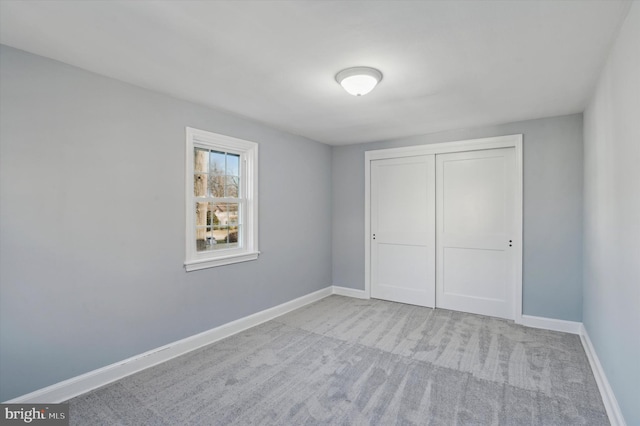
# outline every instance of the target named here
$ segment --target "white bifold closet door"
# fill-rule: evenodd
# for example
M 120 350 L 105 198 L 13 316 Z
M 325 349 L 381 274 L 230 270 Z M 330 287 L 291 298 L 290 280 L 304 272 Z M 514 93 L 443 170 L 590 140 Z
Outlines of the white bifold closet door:
M 436 157 L 436 307 L 510 319 L 514 319 L 515 253 L 513 248 L 515 235 L 515 148 L 496 149 L 440 154 Z
M 371 162 L 371 241 L 371 297 L 429 307 L 435 307 L 435 155 L 423 155 L 410 157 L 376 160 Z

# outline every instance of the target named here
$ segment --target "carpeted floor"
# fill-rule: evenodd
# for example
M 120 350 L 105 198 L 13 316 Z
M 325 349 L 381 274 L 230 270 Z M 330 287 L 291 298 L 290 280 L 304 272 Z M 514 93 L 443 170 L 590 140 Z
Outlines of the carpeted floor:
M 69 401 L 71 424 L 100 425 L 410 425 L 609 425 L 606 413 L 592 373 L 578 336 L 523 327 L 504 320 L 444 310 L 435 310 L 390 302 L 332 296 L 231 337 L 76 398 Z

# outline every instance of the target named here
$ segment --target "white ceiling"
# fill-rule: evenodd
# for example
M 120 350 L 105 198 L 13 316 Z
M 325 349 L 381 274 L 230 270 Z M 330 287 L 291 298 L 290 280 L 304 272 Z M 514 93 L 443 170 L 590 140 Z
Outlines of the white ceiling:
M 333 145 L 371 141 L 572 113 L 583 111 L 601 67 L 630 3 L 621 1 L 229 1 L 4 1 L 0 2 L 0 43 L 24 50 L 183 99 L 249 117 L 280 129 Z M 353 66 L 372 66 L 384 72 L 383 82 L 371 93 L 361 98 L 348 95 L 333 79 L 338 70 Z

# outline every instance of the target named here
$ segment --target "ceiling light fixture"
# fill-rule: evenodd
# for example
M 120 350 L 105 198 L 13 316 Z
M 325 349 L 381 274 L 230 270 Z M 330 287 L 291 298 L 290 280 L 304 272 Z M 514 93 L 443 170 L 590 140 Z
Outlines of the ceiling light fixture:
M 373 90 L 378 83 L 382 80 L 382 73 L 376 69 L 368 67 L 351 67 L 338 72 L 335 78 L 338 83 L 350 94 L 356 96 L 361 96 L 366 94 Z

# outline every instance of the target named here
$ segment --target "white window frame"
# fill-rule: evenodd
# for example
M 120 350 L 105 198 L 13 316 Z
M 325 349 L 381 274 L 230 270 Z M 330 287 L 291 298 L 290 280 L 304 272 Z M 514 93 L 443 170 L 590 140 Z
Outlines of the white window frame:
M 260 253 L 258 249 L 258 144 L 253 142 L 188 127 L 186 131 L 186 234 L 186 259 L 184 263 L 186 272 L 253 260 L 257 259 Z M 240 224 L 242 228 L 241 235 L 240 247 L 236 248 L 198 252 L 196 246 L 196 214 L 195 210 L 196 198 L 194 194 L 194 151 L 196 147 L 240 155 L 240 198 L 244 200 L 241 206 Z

